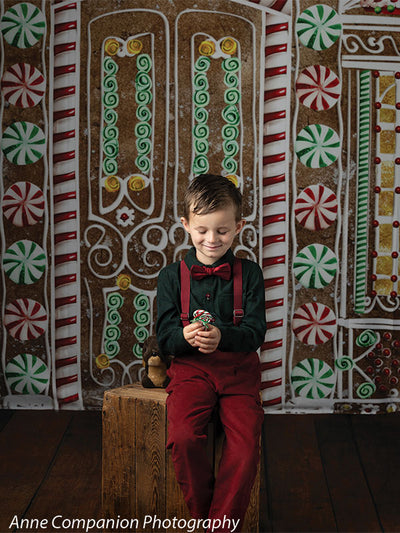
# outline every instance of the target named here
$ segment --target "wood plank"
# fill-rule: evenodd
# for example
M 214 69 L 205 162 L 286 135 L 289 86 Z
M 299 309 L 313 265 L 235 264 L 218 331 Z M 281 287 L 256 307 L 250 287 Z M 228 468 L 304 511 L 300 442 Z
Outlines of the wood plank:
M 315 415 L 292 415 L 266 415 L 266 420 L 264 425 L 265 453 L 265 468 L 267 480 L 267 486 L 273 531 L 320 532 L 336 531 L 336 525 L 319 453 L 319 449 L 315 429 Z
M 135 458 L 136 432 L 136 410 L 135 399 L 132 395 L 124 397 L 113 390 L 105 392 L 102 411 L 103 420 L 102 483 L 102 502 L 104 518 L 114 517 L 128 518 L 137 516 L 135 490 L 133 490 L 136 484 L 136 462 Z
M 13 415 L 14 411 L 12 410 L 4 409 L 0 409 L 0 431 L 2 431 L 9 421 Z
M 400 473 L 400 456 L 399 452 L 400 438 L 400 420 L 398 414 L 371 416 L 353 416 L 352 421 L 355 439 L 358 447 L 363 466 L 382 527 L 383 531 L 400 531 L 399 507 L 400 501 L 400 486 L 398 481 Z
M 73 412 L 71 422 L 68 427 L 48 474 L 25 516 L 29 518 L 51 518 L 60 515 L 68 519 L 81 519 L 98 518 L 102 516 L 101 507 L 101 413 L 93 411 Z
M 141 486 L 136 489 L 136 501 L 137 517 L 144 517 L 148 515 L 164 520 L 166 516 L 166 501 L 165 478 L 166 468 L 165 453 L 166 441 L 165 443 L 166 410 L 165 401 L 149 401 L 141 399 L 136 399 L 136 467 L 137 479 L 141 481 Z M 160 533 L 166 529 L 154 528 L 150 525 L 143 528 L 144 532 L 156 531 Z
M 381 531 L 380 524 L 362 467 L 358 453 L 357 447 L 353 439 L 353 433 L 351 419 L 348 415 L 329 415 L 316 418 L 316 428 L 321 456 L 336 519 L 338 531 L 350 532 Z
M 269 501 L 269 496 L 267 490 L 266 476 L 265 467 L 265 448 L 264 437 L 265 417 L 264 419 L 263 431 L 261 441 L 261 446 L 260 473 L 260 486 L 259 519 L 259 531 L 263 533 L 272 531 L 272 527 L 270 518 Z
M 19 519 L 23 515 L 40 486 L 55 455 L 71 418 L 71 414 L 66 412 L 42 411 L 16 411 L 0 434 L 0 498 L 2 509 L 0 516 L 0 531 L 8 531 L 12 518 L 16 515 Z

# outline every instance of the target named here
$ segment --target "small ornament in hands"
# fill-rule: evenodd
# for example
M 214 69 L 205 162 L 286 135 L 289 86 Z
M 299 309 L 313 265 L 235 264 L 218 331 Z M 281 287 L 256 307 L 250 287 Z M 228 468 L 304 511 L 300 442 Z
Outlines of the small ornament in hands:
M 194 317 L 191 321 L 192 323 L 198 321 L 202 323 L 205 330 L 209 330 L 209 324 L 215 321 L 214 317 L 208 312 L 204 310 L 198 310 L 194 311 L 193 316 Z

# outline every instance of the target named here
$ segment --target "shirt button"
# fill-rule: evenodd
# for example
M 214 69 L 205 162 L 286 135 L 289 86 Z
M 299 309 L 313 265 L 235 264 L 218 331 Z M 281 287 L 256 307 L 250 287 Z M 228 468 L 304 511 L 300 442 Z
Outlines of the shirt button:
M 211 299 L 211 295 L 208 293 L 205 295 L 206 301 L 209 301 Z

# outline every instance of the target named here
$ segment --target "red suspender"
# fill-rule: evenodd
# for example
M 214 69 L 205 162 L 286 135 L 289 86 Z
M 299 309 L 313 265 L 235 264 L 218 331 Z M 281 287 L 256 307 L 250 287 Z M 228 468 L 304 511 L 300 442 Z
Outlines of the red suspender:
M 236 327 L 239 325 L 244 315 L 244 312 L 242 306 L 242 295 L 243 291 L 242 274 L 242 264 L 241 260 L 235 257 L 233 267 L 233 287 L 234 297 L 233 308 L 234 306 L 233 315 L 233 323 Z
M 181 320 L 184 327 L 190 324 L 189 316 L 190 302 L 190 272 L 184 260 L 181 260 L 180 267 L 181 294 Z
M 242 294 L 243 290 L 242 273 L 242 263 L 240 259 L 235 258 L 233 266 L 233 308 L 234 306 L 233 315 L 233 322 L 235 326 L 239 325 L 244 315 L 244 312 L 242 306 Z M 181 295 L 181 319 L 184 327 L 190 323 L 189 315 L 190 303 L 190 272 L 184 260 L 181 260 L 180 267 Z

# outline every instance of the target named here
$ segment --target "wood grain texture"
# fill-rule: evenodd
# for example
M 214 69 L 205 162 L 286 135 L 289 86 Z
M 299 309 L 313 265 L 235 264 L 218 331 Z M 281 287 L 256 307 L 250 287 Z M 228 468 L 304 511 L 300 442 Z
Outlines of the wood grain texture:
M 162 521 L 166 518 L 190 519 L 190 515 L 176 479 L 170 451 L 166 449 L 167 433 L 166 392 L 162 389 L 144 389 L 139 383 L 105 392 L 103 410 L 103 480 L 102 484 L 103 512 L 105 517 L 116 517 L 137 518 L 142 525 L 145 515 L 157 516 Z M 259 510 L 260 468 L 257 477 L 253 488 L 250 505 L 245 519 L 244 532 L 259 533 Z M 209 440 L 208 447 L 210 459 L 217 470 L 224 436 L 219 426 L 213 423 L 209 429 Z M 154 531 L 161 533 L 164 529 L 148 527 L 142 530 L 146 533 Z M 177 530 L 170 527 L 169 533 Z

